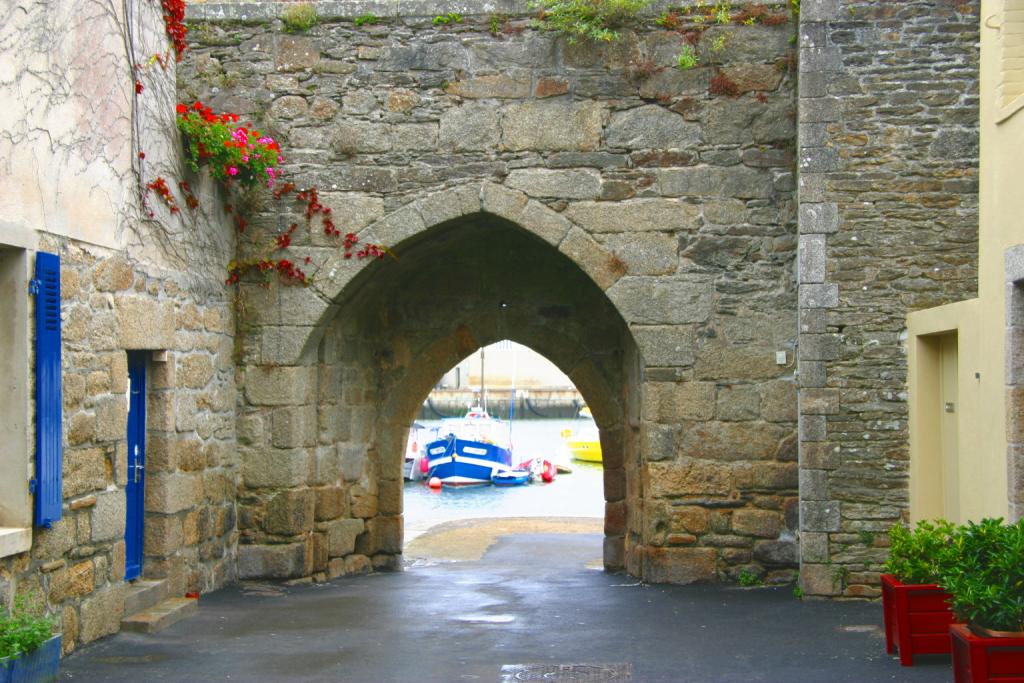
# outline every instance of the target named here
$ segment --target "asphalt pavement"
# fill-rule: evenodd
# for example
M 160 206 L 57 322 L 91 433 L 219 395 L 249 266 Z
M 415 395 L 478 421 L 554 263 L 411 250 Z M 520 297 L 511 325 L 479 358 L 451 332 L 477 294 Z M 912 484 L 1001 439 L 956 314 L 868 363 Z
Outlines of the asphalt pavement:
M 763 588 L 645 585 L 628 576 L 596 570 L 603 540 L 600 534 L 528 533 L 497 537 L 481 559 L 461 562 L 419 561 L 402 572 L 343 578 L 320 585 L 244 584 L 202 596 L 199 614 L 154 635 L 123 633 L 79 649 L 62 662 L 62 680 L 97 682 L 253 682 L 438 683 L 534 681 L 588 683 L 627 681 L 642 683 L 811 683 L 952 682 L 948 657 L 920 657 L 915 667 L 904 667 L 884 652 L 880 603 L 857 601 L 812 601 L 795 599 L 791 587 Z

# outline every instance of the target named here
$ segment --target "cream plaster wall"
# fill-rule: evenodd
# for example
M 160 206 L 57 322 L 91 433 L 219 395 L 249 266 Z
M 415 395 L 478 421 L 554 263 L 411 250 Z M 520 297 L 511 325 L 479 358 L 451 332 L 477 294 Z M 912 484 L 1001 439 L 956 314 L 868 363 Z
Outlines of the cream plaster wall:
M 1006 118 L 997 90 L 1004 70 L 1000 40 L 1007 0 L 982 0 L 981 79 L 979 298 L 908 315 L 911 444 L 911 516 L 915 519 L 938 516 L 942 509 L 941 493 L 926 470 L 929 459 L 929 436 L 937 427 L 937 415 L 929 414 L 927 378 L 922 377 L 919 336 L 957 330 L 959 335 L 959 469 L 961 473 L 959 514 L 941 513 L 961 521 L 1008 514 L 1006 446 L 1005 305 L 1004 251 L 1009 247 L 1024 242 L 1024 193 L 1022 189 L 1021 159 L 1024 155 L 1024 115 L 1018 112 Z
M 4 133 L 0 140 L 0 214 L 11 223 L 109 247 L 119 247 L 118 230 L 122 212 L 136 186 L 131 180 L 130 114 L 131 110 L 130 79 L 125 67 L 125 46 L 118 24 L 123 21 L 120 3 L 7 3 L 0 31 L 0 128 Z
M 0 243 L 37 242 L 40 234 L 72 239 L 101 257 L 117 250 L 154 273 L 180 271 L 218 283 L 234 250 L 233 231 L 225 227 L 220 210 L 223 200 L 208 177 L 194 177 L 182 163 L 180 142 L 175 124 L 176 64 L 156 5 L 147 0 L 58 2 L 43 0 L 22 0 L 16 3 L 0 3 L 0 234 Z M 185 205 L 176 181 L 189 180 L 200 203 L 199 209 L 172 214 L 154 192 L 145 199 L 142 187 L 160 176 L 166 180 L 179 205 Z M 135 81 L 143 85 L 143 93 L 135 95 Z M 163 66 L 153 55 L 163 56 Z

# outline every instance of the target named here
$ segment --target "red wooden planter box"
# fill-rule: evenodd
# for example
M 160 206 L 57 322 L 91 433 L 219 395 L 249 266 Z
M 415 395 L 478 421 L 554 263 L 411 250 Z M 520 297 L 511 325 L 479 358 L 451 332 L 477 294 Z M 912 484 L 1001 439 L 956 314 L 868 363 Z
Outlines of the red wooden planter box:
M 953 657 L 954 683 L 1024 683 L 1024 637 L 982 637 L 975 634 L 964 624 L 950 625 L 949 636 Z
M 949 595 L 937 585 L 931 584 L 914 585 L 902 583 L 892 575 L 881 575 L 886 645 L 887 654 L 893 654 L 897 648 L 902 666 L 912 666 L 914 655 L 927 654 L 950 654 L 949 625 L 956 622 L 947 602 Z

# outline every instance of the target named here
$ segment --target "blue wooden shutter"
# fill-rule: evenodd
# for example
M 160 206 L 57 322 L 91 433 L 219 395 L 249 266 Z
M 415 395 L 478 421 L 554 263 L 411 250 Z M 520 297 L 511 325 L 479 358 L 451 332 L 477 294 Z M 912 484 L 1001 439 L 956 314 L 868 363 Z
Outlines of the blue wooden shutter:
M 48 528 L 62 517 L 62 386 L 60 296 L 60 256 L 37 251 L 34 287 L 36 295 L 36 336 L 35 340 L 36 424 L 35 525 Z

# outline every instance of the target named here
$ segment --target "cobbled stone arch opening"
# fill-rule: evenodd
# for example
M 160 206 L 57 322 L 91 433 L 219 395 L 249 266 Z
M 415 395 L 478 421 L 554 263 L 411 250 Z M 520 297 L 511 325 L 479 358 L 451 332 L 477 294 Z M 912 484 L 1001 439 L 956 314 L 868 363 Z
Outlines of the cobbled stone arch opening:
M 356 552 L 385 567 L 391 561 L 388 555 L 400 552 L 402 480 L 400 471 L 408 427 L 427 394 L 446 370 L 481 346 L 509 338 L 542 353 L 569 375 L 594 410 L 606 451 L 606 531 L 605 566 L 610 569 L 626 568 L 625 547 L 637 545 L 640 528 L 629 541 L 626 512 L 639 496 L 636 433 L 628 428 L 628 413 L 639 409 L 638 350 L 624 321 L 598 286 L 575 264 L 546 243 L 504 219 L 481 213 L 446 222 L 399 246 L 396 261 L 381 265 L 341 308 L 321 343 L 318 356 L 329 385 L 320 387 L 321 413 L 362 415 L 349 421 L 354 430 L 340 446 L 343 480 L 355 482 L 354 514 L 370 514 L 374 490 L 377 496 L 376 517 L 366 519 L 367 532 L 356 544 Z M 370 371 L 374 390 L 357 395 L 346 391 L 346 379 Z

